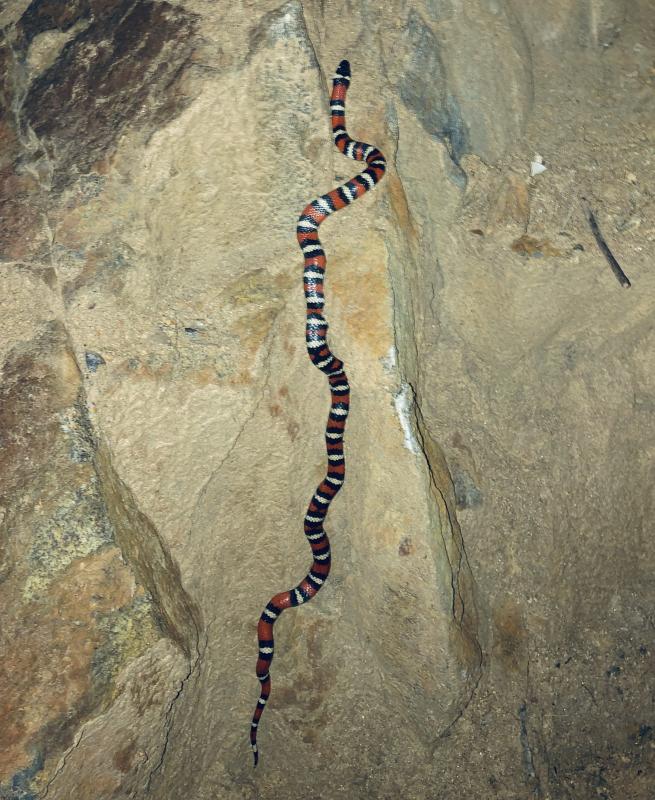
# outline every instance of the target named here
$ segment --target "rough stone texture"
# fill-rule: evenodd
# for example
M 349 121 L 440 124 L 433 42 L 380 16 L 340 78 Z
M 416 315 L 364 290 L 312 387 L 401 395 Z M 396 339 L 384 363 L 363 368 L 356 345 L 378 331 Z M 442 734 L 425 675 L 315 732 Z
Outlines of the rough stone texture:
M 145 798 L 458 798 L 646 800 L 654 795 L 654 550 L 647 534 L 653 513 L 655 391 L 652 270 L 647 259 L 655 238 L 653 140 L 654 35 L 650 0 L 431 0 L 377 4 L 296 1 L 229 4 L 144 0 L 10 1 L 0 9 L 0 297 L 4 334 L 0 343 L 0 796 L 1 800 Z M 306 503 L 323 471 L 323 426 L 329 400 L 324 380 L 306 359 L 295 219 L 303 204 L 355 170 L 332 146 L 327 115 L 329 76 L 342 57 L 350 58 L 349 128 L 384 151 L 391 166 L 381 186 L 321 228 L 328 259 L 328 306 L 332 347 L 346 361 L 354 399 L 347 437 L 348 479 L 328 518 L 335 559 L 330 582 L 310 605 L 284 615 L 277 625 L 272 700 L 261 724 L 261 765 L 253 773 L 246 735 L 259 685 L 254 677 L 256 619 L 271 594 L 296 582 L 310 562 L 301 523 Z M 585 196 L 634 286 L 622 290 L 597 248 L 582 211 Z M 535 153 L 548 169 L 530 179 Z

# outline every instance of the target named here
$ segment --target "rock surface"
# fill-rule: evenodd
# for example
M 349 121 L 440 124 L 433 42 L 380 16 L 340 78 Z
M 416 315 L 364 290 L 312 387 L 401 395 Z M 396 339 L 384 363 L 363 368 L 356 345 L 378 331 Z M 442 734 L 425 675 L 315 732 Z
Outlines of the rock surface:
M 653 134 L 655 120 L 652 11 L 650 0 L 394 1 L 376 9 L 330 0 L 223 4 L 145 0 L 8 1 L 0 10 L 0 299 L 5 332 L 0 343 L 0 796 L 1 800 L 145 798 L 458 798 L 647 799 L 655 794 L 655 626 L 652 542 L 655 387 L 653 313 L 655 283 L 648 257 L 655 239 Z M 329 401 L 324 379 L 307 360 L 295 220 L 304 203 L 357 171 L 331 144 L 326 103 L 333 68 L 345 56 L 352 62 L 349 132 L 381 147 L 390 165 L 380 186 L 320 229 L 328 257 L 327 308 L 333 349 L 347 364 L 353 398 L 347 438 L 348 479 L 327 520 L 335 557 L 330 581 L 314 601 L 277 622 L 272 698 L 260 728 L 261 765 L 253 772 L 246 736 L 255 700 L 256 620 L 271 594 L 296 583 L 310 563 L 301 525 L 306 503 L 324 471 L 323 428 Z M 622 289 L 597 247 L 582 209 L 585 197 L 633 286 Z M 547 170 L 530 178 L 535 154 Z

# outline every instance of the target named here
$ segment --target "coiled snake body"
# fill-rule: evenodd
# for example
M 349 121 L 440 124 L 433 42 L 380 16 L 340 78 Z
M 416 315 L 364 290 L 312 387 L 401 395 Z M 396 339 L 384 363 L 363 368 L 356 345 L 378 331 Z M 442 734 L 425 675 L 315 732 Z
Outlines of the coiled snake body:
M 349 138 L 345 126 L 345 99 L 350 80 L 350 64 L 344 60 L 339 64 L 334 77 L 330 103 L 333 137 L 336 146 L 345 156 L 368 163 L 366 169 L 344 184 L 312 201 L 303 210 L 297 223 L 297 239 L 304 256 L 304 290 L 306 301 L 306 343 L 309 356 L 313 364 L 327 375 L 331 394 L 331 405 L 325 433 L 328 463 L 327 474 L 314 493 L 304 519 L 304 531 L 312 551 L 313 561 L 310 571 L 295 588 L 275 595 L 266 606 L 257 627 L 259 654 L 255 671 L 261 685 L 260 696 L 251 723 L 250 740 L 256 767 L 258 760 L 257 737 L 258 725 L 271 690 L 270 667 L 274 652 L 273 625 L 284 609 L 300 605 L 311 599 L 325 583 L 330 571 L 330 543 L 323 527 L 330 503 L 343 484 L 345 476 L 343 437 L 349 408 L 350 390 L 343 362 L 333 355 L 327 342 L 328 324 L 322 313 L 324 306 L 324 278 L 326 258 L 318 236 L 318 227 L 329 215 L 343 208 L 375 186 L 384 175 L 386 163 L 383 155 L 376 147 Z

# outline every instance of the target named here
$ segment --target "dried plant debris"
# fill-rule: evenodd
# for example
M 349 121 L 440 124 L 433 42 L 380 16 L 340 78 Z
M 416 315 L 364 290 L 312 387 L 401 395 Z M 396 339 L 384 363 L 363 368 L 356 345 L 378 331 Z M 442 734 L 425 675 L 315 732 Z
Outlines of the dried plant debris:
M 610 249 L 601 232 L 595 216 L 587 199 L 583 197 L 581 201 L 591 229 L 598 246 L 608 262 L 615 276 L 619 282 L 625 289 L 631 287 L 631 282 L 624 272 Z
M 560 257 L 565 254 L 547 239 L 538 239 L 525 233 L 511 244 L 511 249 L 515 252 L 524 257 L 533 257 L 538 258 L 546 256 L 549 257 Z

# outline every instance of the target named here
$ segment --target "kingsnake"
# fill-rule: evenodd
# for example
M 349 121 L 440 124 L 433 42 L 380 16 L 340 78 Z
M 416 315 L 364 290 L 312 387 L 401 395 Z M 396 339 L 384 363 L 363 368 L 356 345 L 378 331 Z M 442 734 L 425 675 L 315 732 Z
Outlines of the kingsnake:
M 331 558 L 329 541 L 323 525 L 330 503 L 343 484 L 345 476 L 343 438 L 349 407 L 349 388 L 343 362 L 333 355 L 326 340 L 328 324 L 322 313 L 324 305 L 324 278 L 326 258 L 318 236 L 318 227 L 331 214 L 345 207 L 376 185 L 384 175 L 386 163 L 383 155 L 376 147 L 349 138 L 345 126 L 345 99 L 350 80 L 350 62 L 342 60 L 334 75 L 330 104 L 333 137 L 336 146 L 346 156 L 367 163 L 367 168 L 346 183 L 312 201 L 303 210 L 297 223 L 297 239 L 304 256 L 304 290 L 306 301 L 306 341 L 309 358 L 316 367 L 327 375 L 331 394 L 331 405 L 325 433 L 328 463 L 327 474 L 314 493 L 304 519 L 304 531 L 312 551 L 313 561 L 310 571 L 295 588 L 275 595 L 266 606 L 259 620 L 257 629 L 259 653 L 255 671 L 261 685 L 260 696 L 251 722 L 250 741 L 256 767 L 258 761 L 257 734 L 259 722 L 271 691 L 270 667 L 274 653 L 273 625 L 284 609 L 300 605 L 311 599 L 320 589 L 329 575 Z

